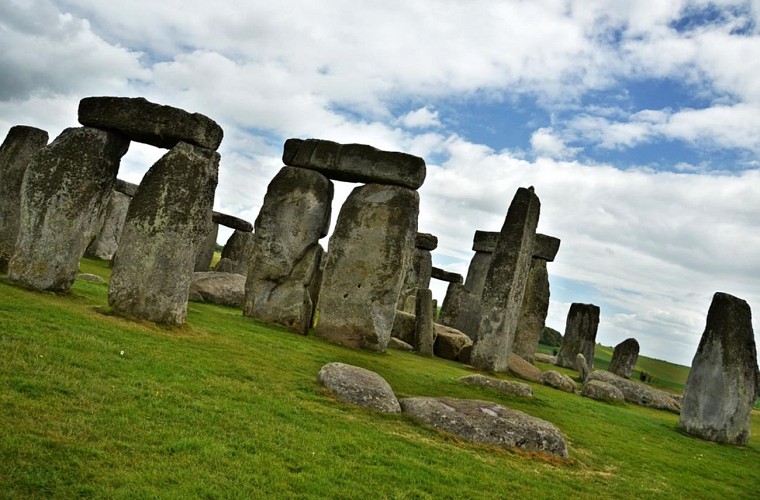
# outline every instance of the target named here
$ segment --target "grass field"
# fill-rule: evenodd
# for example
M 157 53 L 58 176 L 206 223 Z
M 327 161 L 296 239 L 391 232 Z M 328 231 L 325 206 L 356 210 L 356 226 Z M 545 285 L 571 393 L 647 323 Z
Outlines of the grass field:
M 527 498 L 757 498 L 760 463 L 760 413 L 752 414 L 752 437 L 747 447 L 723 446 L 686 436 L 676 429 L 678 415 L 629 405 L 610 405 L 533 384 L 535 398 L 527 400 L 457 383 L 458 378 L 473 372 L 461 364 L 394 351 L 378 354 L 343 348 L 310 336 L 301 336 L 243 317 L 239 310 L 191 302 L 187 325 L 171 329 L 112 316 L 107 306 L 107 285 L 78 281 L 68 297 L 18 289 L 0 281 L 0 498 L 74 497 L 151 498 L 203 497 L 302 498 L 502 498 L 517 495 Z M 420 425 L 401 415 L 383 415 L 337 402 L 316 383 L 316 375 L 322 365 L 333 360 L 353 364 L 381 373 L 400 397 L 419 395 L 487 399 L 555 423 L 567 438 L 571 459 L 565 462 L 468 443 Z M 109 270 L 103 262 L 84 260 L 81 269 L 108 278 Z M 660 376 L 653 365 L 652 371 L 660 380 L 678 383 L 678 371 Z

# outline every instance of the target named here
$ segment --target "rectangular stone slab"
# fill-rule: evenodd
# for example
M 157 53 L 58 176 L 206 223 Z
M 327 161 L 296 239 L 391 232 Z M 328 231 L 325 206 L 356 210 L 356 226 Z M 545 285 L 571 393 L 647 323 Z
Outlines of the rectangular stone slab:
M 431 274 L 432 278 L 447 282 L 454 283 L 463 283 L 464 279 L 462 275 L 457 273 L 449 272 L 437 267 L 432 267 Z
M 541 259 L 549 262 L 553 262 L 559 249 L 561 240 L 558 238 L 538 233 L 535 236 L 533 252 L 533 257 Z
M 438 240 L 436 236 L 428 233 L 420 233 L 418 232 L 415 239 L 415 248 L 425 250 L 431 251 L 436 249 L 438 245 Z
M 500 232 L 493 232 L 476 230 L 474 236 L 472 250 L 478 252 L 484 252 L 491 253 L 494 251 Z
M 245 232 L 253 232 L 253 226 L 250 222 L 234 216 L 214 211 L 212 213 L 212 219 L 214 223 L 222 225 L 229 228 Z

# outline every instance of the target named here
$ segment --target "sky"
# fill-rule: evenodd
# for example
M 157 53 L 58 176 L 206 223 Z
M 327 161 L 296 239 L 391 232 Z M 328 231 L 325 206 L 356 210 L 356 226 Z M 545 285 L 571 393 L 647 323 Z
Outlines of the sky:
M 760 1 L 599 0 L 555 1 L 448 0 L 314 1 L 82 0 L 3 0 L 0 4 L 0 138 L 15 124 L 47 129 L 52 139 L 67 127 L 77 126 L 77 105 L 82 97 L 104 95 L 137 97 L 207 115 L 225 129 L 215 209 L 254 222 L 270 180 L 282 166 L 282 148 L 287 137 L 319 138 L 423 156 L 428 176 L 420 191 L 419 231 L 437 235 L 440 246 L 433 252 L 433 265 L 466 275 L 474 230 L 499 231 L 516 188 L 533 186 L 542 203 L 538 231 L 563 240 L 555 261 L 549 264 L 551 300 L 547 325 L 563 332 L 570 303 L 594 303 L 602 308 L 597 341 L 611 347 L 630 337 L 637 338 L 643 355 L 689 365 L 699 342 L 713 294 L 721 290 L 746 300 L 754 310 L 755 342 L 760 342 L 760 78 Z M 165 151 L 134 143 L 122 162 L 119 177 L 135 183 Z M 354 185 L 337 183 L 332 219 Z M 431 287 L 440 304 L 446 284 L 435 280 Z M 221 230 L 219 239 L 222 244 L 231 232 Z

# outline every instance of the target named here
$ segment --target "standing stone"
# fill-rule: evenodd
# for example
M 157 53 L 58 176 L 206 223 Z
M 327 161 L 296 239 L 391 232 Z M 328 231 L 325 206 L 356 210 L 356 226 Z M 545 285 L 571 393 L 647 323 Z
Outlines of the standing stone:
M 433 316 L 432 311 L 432 290 L 421 288 L 417 290 L 415 315 L 416 319 L 415 340 L 414 347 L 416 351 L 423 355 L 432 357 L 434 352 L 434 344 L 435 340 Z
M 585 357 L 582 353 L 578 353 L 576 357 L 575 369 L 578 371 L 580 380 L 585 383 L 588 378 L 590 374 L 590 370 L 587 361 Z
M 181 324 L 186 320 L 188 293 L 192 279 L 197 249 L 208 232 L 211 224 L 211 213 L 218 176 L 219 154 L 211 150 L 180 142 L 155 163 L 145 175 L 130 205 L 122 234 L 119 251 L 115 254 L 109 292 L 109 303 L 116 311 L 158 323 Z
M 719 292 L 714 295 L 707 317 L 706 326 L 692 364 L 685 388 L 679 427 L 688 433 L 709 441 L 745 445 L 750 437 L 750 414 L 755 403 L 760 382 L 758 375 L 757 354 L 752 325 L 750 307 L 743 299 Z
M 407 271 L 396 309 L 412 313 L 415 311 L 415 300 L 418 289 L 429 288 L 432 270 L 432 260 L 431 251 L 437 248 L 437 238 L 433 235 L 426 233 L 417 233 L 415 240 L 415 248 L 412 266 L 411 265 Z
M 317 241 L 326 235 L 329 228 L 333 190 L 333 183 L 320 173 L 310 170 L 284 166 L 270 183 L 260 212 L 256 220 L 247 282 L 244 314 L 265 321 L 281 324 L 301 334 L 308 333 L 315 301 L 309 292 L 319 268 L 324 251 Z
M 582 353 L 587 361 L 589 370 L 593 369 L 596 336 L 599 322 L 600 310 L 598 306 L 590 304 L 573 303 L 569 309 L 563 341 L 557 356 L 556 365 L 576 370 L 576 359 L 578 353 Z
M 410 263 L 417 226 L 419 207 L 419 193 L 410 189 L 392 185 L 370 184 L 354 189 L 342 207 L 330 242 L 320 295 L 319 316 L 316 334 L 339 344 L 384 352 L 390 338 L 398 299 L 406 268 Z
M 99 225 L 90 243 L 85 252 L 84 256 L 107 260 L 111 260 L 113 256 L 118 248 L 118 244 L 131 200 L 131 197 L 114 189 L 109 199 Z
M 246 232 L 239 230 L 235 230 L 226 243 L 222 251 L 220 260 L 215 269 L 218 272 L 225 272 L 239 274 L 247 276 L 248 272 L 248 262 L 252 252 L 254 236 L 254 232 Z
M 209 231 L 202 242 L 198 247 L 194 268 L 194 272 L 209 272 L 216 248 L 219 224 L 212 221 Z
M 79 262 L 89 242 L 92 230 L 113 189 L 121 157 L 125 154 L 129 146 L 129 140 L 121 134 L 86 127 L 66 129 L 49 145 L 37 152 L 28 166 L 22 188 L 19 234 L 14 253 L 9 265 L 8 276 L 10 280 L 33 289 L 67 293 L 76 278 Z
M 624 378 L 630 378 L 633 369 L 637 361 L 639 353 L 639 343 L 633 338 L 629 338 L 617 345 L 614 349 L 608 371 Z
M 33 155 L 48 143 L 48 133 L 43 130 L 26 126 L 14 126 L 9 131 L 3 143 L 0 147 L 0 273 L 6 273 L 10 259 L 13 255 L 19 231 L 20 217 L 20 205 L 22 182 L 28 165 Z
M 495 249 L 491 259 L 491 264 L 485 282 L 481 299 L 480 323 L 470 359 L 471 364 L 479 369 L 497 372 L 502 372 L 507 370 L 515 332 L 529 272 L 540 208 L 540 202 L 533 189 L 519 188 L 510 206 Z

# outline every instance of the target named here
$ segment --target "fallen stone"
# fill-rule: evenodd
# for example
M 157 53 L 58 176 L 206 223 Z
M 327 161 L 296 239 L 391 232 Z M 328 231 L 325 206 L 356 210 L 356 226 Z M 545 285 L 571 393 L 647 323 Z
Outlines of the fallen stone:
M 399 413 L 401 408 L 390 385 L 377 373 L 355 366 L 334 362 L 323 366 L 318 375 L 318 381 L 341 401 L 353 404 L 386 413 Z
M 542 372 L 539 381 L 543 384 L 563 391 L 572 393 L 576 391 L 577 385 L 571 377 L 553 370 Z
M 568 458 L 567 446 L 564 437 L 558 428 L 549 422 L 530 416 L 522 412 L 504 407 L 488 401 L 441 398 L 418 397 L 399 400 L 402 410 L 414 418 L 437 429 L 451 433 L 467 441 L 492 445 L 508 449 L 518 449 L 523 451 L 544 453 L 562 458 Z
M 626 401 L 635 404 L 676 413 L 680 413 L 681 408 L 677 401 L 667 393 L 638 382 L 623 378 L 604 370 L 595 370 L 590 374 L 586 383 L 595 380 L 605 382 L 616 387 L 622 391 Z
M 532 389 L 530 385 L 524 383 L 497 379 L 480 375 L 472 375 L 468 376 L 460 377 L 459 381 L 470 385 L 474 385 L 496 389 L 498 391 L 506 394 L 527 397 L 532 397 L 533 395 Z
M 556 356 L 536 352 L 535 354 L 534 352 L 534 361 L 550 364 L 554 365 L 555 363 L 556 365 Z
M 539 368 L 526 361 L 514 353 L 510 353 L 509 358 L 509 367 L 508 369 L 511 374 L 517 377 L 525 380 L 538 382 L 541 378 L 542 372 Z
M 623 403 L 625 398 L 621 390 L 614 386 L 605 382 L 598 380 L 591 380 L 586 382 L 581 393 L 582 396 L 611 403 Z
M 458 283 L 460 284 L 464 282 L 464 279 L 462 275 L 457 273 L 449 272 L 437 267 L 431 267 L 431 277 L 435 279 L 451 283 Z
M 105 280 L 101 277 L 97 275 L 89 273 L 79 273 L 76 278 L 78 280 L 84 281 L 92 283 L 101 284 L 105 283 Z
M 230 273 L 208 271 L 206 272 L 194 272 L 192 282 L 189 291 L 189 297 L 199 297 L 205 302 L 224 305 L 237 308 L 242 308 L 245 294 L 245 287 L 246 277 L 241 275 Z
M 413 351 L 415 347 L 395 337 L 391 337 L 388 344 L 388 349 L 394 349 L 404 351 Z
M 212 220 L 213 222 L 235 230 L 248 233 L 253 232 L 253 225 L 249 222 L 243 219 L 230 215 L 214 211 L 212 213 Z
M 639 343 L 633 338 L 629 338 L 620 343 L 614 348 L 609 367 L 608 366 L 607 370 L 623 378 L 630 378 L 633 369 L 637 362 L 639 351 Z
M 435 324 L 435 333 L 434 354 L 438 357 L 455 361 L 459 359 L 460 352 L 464 347 L 472 345 L 472 340 L 466 335 L 454 329 L 439 324 Z

